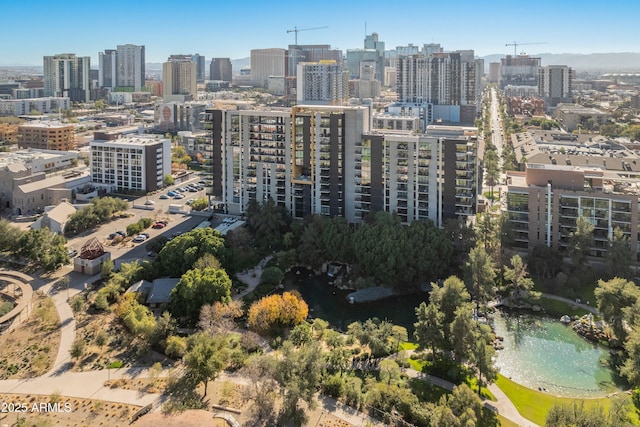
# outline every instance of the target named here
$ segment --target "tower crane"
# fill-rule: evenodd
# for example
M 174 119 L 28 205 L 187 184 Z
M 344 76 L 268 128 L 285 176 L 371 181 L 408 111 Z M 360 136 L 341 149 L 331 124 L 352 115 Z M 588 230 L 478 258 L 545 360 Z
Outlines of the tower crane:
M 321 27 L 305 28 L 299 28 L 294 26 L 294 29 L 287 30 L 287 33 L 295 32 L 295 45 L 298 45 L 298 32 L 305 31 L 315 30 L 329 28 L 326 26 Z
M 546 42 L 534 42 L 520 43 L 515 41 L 512 43 L 508 43 L 504 45 L 507 46 L 513 46 L 514 48 L 514 57 L 518 56 L 517 55 L 517 46 L 529 45 L 546 44 Z

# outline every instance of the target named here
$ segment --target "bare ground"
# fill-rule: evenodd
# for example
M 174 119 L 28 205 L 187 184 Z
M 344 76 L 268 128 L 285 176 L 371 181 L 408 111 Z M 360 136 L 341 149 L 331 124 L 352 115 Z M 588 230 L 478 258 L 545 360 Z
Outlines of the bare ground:
M 34 294 L 34 301 L 33 308 L 28 321 L 22 324 L 12 331 L 0 335 L 0 379 L 31 378 L 41 375 L 46 372 L 52 367 L 58 352 L 60 340 L 60 329 L 59 318 L 53 302 L 50 298 Z

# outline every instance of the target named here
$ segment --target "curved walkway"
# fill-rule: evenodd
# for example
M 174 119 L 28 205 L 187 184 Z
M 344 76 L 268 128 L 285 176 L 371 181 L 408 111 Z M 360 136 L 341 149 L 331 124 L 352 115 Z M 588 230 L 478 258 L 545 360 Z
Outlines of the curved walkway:
M 261 276 L 265 265 L 273 258 L 273 255 L 269 255 L 263 259 L 252 269 L 248 269 L 236 274 L 236 277 L 241 281 L 247 285 L 247 288 L 238 294 L 231 297 L 235 300 L 242 298 L 251 292 L 259 285 Z
M 86 398 L 125 403 L 141 406 L 152 404 L 156 407 L 165 400 L 165 396 L 137 391 L 105 387 L 104 382 L 110 379 L 129 378 L 143 378 L 152 376 L 148 368 L 124 368 L 116 370 L 102 370 L 83 372 L 71 372 L 70 349 L 75 337 L 75 322 L 71 308 L 68 303 L 68 298 L 80 292 L 78 288 L 59 289 L 51 282 L 42 287 L 48 290 L 54 300 L 61 322 L 61 340 L 58 353 L 52 369 L 42 376 L 31 379 L 0 380 L 0 393 L 33 394 L 50 394 L 56 392 L 69 397 Z M 511 401 L 496 385 L 492 384 L 489 388 L 496 398 L 496 402 L 484 400 L 486 407 L 521 426 L 528 427 L 538 426 L 521 416 Z M 363 413 L 330 398 L 324 396 L 321 400 L 322 407 L 331 414 L 353 425 L 362 425 L 367 419 L 375 425 L 380 424 Z M 249 287 L 233 298 L 238 299 L 253 291 L 258 284 L 264 267 L 272 257 L 271 255 L 262 260 L 254 269 L 237 274 L 238 279 L 246 283 Z M 408 376 L 432 383 L 445 389 L 453 390 L 454 384 L 446 380 L 421 373 L 409 368 L 406 372 Z M 544 294 L 545 297 L 580 306 L 597 314 L 597 310 L 590 307 L 565 298 Z M 246 379 L 237 375 L 223 375 L 223 377 L 238 383 L 246 382 Z M 169 374 L 163 371 L 163 376 Z
M 583 303 L 579 303 L 573 300 L 563 297 L 551 294 L 545 293 L 541 293 L 541 296 L 545 298 L 559 301 L 581 308 L 599 316 L 601 315 L 599 311 L 595 308 L 589 305 Z
M 28 319 L 28 308 L 32 305 L 33 291 L 33 287 L 29 284 L 34 278 L 19 272 L 15 272 L 10 270 L 0 269 L 0 280 L 7 282 L 12 285 L 19 287 L 21 294 L 15 307 L 9 312 L 0 318 L 0 325 L 10 321 L 11 323 L 7 330 L 8 332 L 18 326 L 16 325 Z M 22 312 L 27 308 L 27 315 L 23 320 Z

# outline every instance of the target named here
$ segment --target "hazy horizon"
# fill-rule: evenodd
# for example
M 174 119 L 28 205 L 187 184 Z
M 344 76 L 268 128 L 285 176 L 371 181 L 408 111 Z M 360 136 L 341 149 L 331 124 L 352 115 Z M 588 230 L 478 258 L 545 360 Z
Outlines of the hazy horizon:
M 481 3 L 469 0 L 459 1 L 454 9 L 443 4 L 413 3 L 405 8 L 398 7 L 395 3 L 327 0 L 320 5 L 287 1 L 265 1 L 247 0 L 239 8 L 237 3 L 198 2 L 179 9 L 168 1 L 144 1 L 134 3 L 114 0 L 108 4 L 69 1 L 62 7 L 54 2 L 35 0 L 30 2 L 28 13 L 18 1 L 3 5 L 4 24 L 0 27 L 0 36 L 5 42 L 0 45 L 0 66 L 40 66 L 43 56 L 68 53 L 91 57 L 92 65 L 97 66 L 99 52 L 124 44 L 145 45 L 146 63 L 162 63 L 171 54 L 202 54 L 208 59 L 212 57 L 248 58 L 251 49 L 270 48 L 285 48 L 296 41 L 292 29 L 328 27 L 298 32 L 298 44 L 327 44 L 341 50 L 363 48 L 365 34 L 377 33 L 387 50 L 411 44 L 421 47 L 425 43 L 438 43 L 447 51 L 473 49 L 476 56 L 513 54 L 513 47 L 504 44 L 519 42 L 517 53 L 545 54 L 638 53 L 640 49 L 632 33 L 640 7 L 640 3 L 624 0 L 608 2 L 605 7 L 594 1 L 566 1 L 559 4 L 549 0 L 541 0 L 533 4 L 500 0 Z

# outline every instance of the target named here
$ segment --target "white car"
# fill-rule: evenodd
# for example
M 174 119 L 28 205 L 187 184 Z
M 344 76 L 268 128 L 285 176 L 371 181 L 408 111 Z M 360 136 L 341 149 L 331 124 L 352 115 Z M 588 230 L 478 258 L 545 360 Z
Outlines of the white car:
M 140 234 L 140 235 L 135 236 L 132 241 L 136 243 L 140 243 L 145 241 L 148 238 L 145 236 Z
M 156 203 L 152 200 L 146 200 L 144 204 L 145 205 L 153 205 Z

